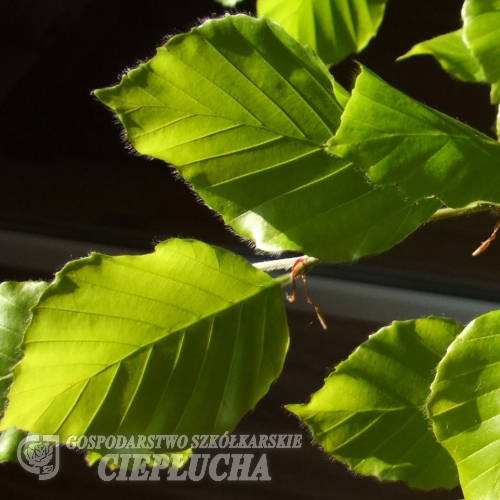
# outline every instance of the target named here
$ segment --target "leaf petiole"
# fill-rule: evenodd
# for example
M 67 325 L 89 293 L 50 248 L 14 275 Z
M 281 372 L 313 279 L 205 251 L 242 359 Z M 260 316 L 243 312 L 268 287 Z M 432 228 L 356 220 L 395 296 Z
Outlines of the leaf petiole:
M 500 208 L 495 205 L 487 203 L 479 203 L 473 206 L 458 209 L 448 208 L 450 207 L 443 208 L 434 213 L 428 220 L 429 222 L 437 221 L 449 218 L 462 216 L 487 211 L 496 211 Z

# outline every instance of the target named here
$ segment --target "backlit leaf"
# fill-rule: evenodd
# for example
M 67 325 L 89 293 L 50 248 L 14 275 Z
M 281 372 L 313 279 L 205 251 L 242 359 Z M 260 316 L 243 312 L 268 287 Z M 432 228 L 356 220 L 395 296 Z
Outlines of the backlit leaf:
M 396 188 L 389 186 L 381 189 L 368 183 L 364 175 L 350 162 L 328 154 L 324 146 L 337 130 L 344 104 L 348 102 L 348 93 L 334 82 L 326 67 L 311 50 L 301 46 L 276 24 L 268 20 L 239 15 L 209 21 L 187 34 L 174 37 L 164 46 L 159 48 L 156 57 L 124 76 L 117 87 L 96 91 L 97 97 L 116 111 L 127 132 L 127 136 L 138 151 L 173 164 L 209 206 L 221 213 L 227 223 L 240 234 L 254 242 L 259 249 L 270 251 L 296 250 L 328 261 L 350 260 L 385 250 L 403 239 L 427 219 L 441 204 L 435 200 L 422 200 L 417 204 L 403 199 Z
M 324 387 L 314 394 L 309 404 L 287 405 L 311 430 L 315 438 L 328 453 L 346 462 L 354 471 L 375 476 L 382 480 L 404 480 L 412 486 L 423 489 L 452 488 L 458 485 L 457 471 L 454 463 L 447 451 L 437 442 L 431 430 L 423 408 L 428 397 L 436 366 L 450 344 L 463 327 L 452 320 L 431 317 L 426 319 L 396 322 L 373 335 L 363 344 L 326 379 Z
M 362 50 L 376 33 L 383 19 L 387 0 L 257 0 L 257 10 L 259 14 L 266 16 L 278 22 L 300 43 L 308 45 L 316 51 L 326 64 L 337 64 L 351 54 Z
M 63 443 L 71 436 L 92 435 L 111 436 L 221 434 L 234 428 L 239 419 L 258 402 L 281 371 L 288 344 L 288 332 L 280 284 L 239 257 L 227 251 L 195 241 L 170 240 L 157 246 L 155 252 L 149 255 L 110 257 L 98 253 L 67 264 L 41 298 L 25 337 L 25 357 L 16 369 L 3 427 L 15 426 L 42 434 L 59 434 Z
M 408 97 L 390 86 L 366 68 L 363 68 L 342 116 L 342 123 L 336 135 L 329 143 L 329 151 L 352 161 L 366 171 L 372 182 L 383 185 L 396 185 L 409 200 L 416 200 L 430 196 L 435 196 L 451 207 L 457 208 L 481 201 L 496 204 L 500 203 L 500 146 L 496 141 L 465 125 Z
M 463 30 L 462 29 L 442 35 L 415 45 L 411 50 L 397 60 L 401 60 L 418 55 L 433 55 L 443 68 L 458 79 L 468 82 L 486 82 L 483 70 L 477 60 L 473 55 L 465 43 L 463 37 Z
M 466 500 L 496 500 L 500 498 L 500 425 L 500 401 L 498 397 L 500 391 L 500 311 L 494 311 L 478 318 L 470 323 L 456 339 L 439 365 L 428 405 L 429 414 L 432 419 L 434 431 L 439 441 L 449 452 L 457 464 L 461 484 Z

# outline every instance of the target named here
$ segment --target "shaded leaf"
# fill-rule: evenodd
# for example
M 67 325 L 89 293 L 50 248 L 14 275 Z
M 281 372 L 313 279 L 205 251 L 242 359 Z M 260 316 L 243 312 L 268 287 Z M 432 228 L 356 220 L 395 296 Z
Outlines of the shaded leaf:
M 464 32 L 465 40 L 470 50 L 478 61 L 483 69 L 486 80 L 492 85 L 490 98 L 492 104 L 498 104 L 500 101 L 500 64 L 499 60 L 500 50 L 500 5 L 498 0 L 465 0 L 462 11 L 462 15 L 464 23 Z
M 26 432 L 20 429 L 14 427 L 10 427 L 4 431 L 0 434 L 0 463 L 7 461 L 13 461 L 17 462 L 17 450 L 21 442 L 26 436 Z
M 458 485 L 457 471 L 454 463 L 447 451 L 437 443 L 429 425 L 423 408 L 428 397 L 436 366 L 450 344 L 463 327 L 452 320 L 431 317 L 426 319 L 396 322 L 373 335 L 363 344 L 326 379 L 324 387 L 314 394 L 308 404 L 286 406 L 293 412 L 310 428 L 315 438 L 328 453 L 346 462 L 354 471 L 375 476 L 382 480 L 404 480 L 412 486 L 423 489 L 452 488 Z
M 439 441 L 450 453 L 456 462 L 464 495 L 467 500 L 500 499 L 500 463 L 498 459 L 500 452 L 500 401 L 498 397 L 500 389 L 500 311 L 494 311 L 478 318 L 470 323 L 456 339 L 439 365 L 428 405 L 428 411 L 433 423 L 434 431 Z
M 443 68 L 458 79 L 468 82 L 486 82 L 484 73 L 479 63 L 468 48 L 463 39 L 463 30 L 461 29 L 456 31 L 442 35 L 420 43 L 411 48 L 405 55 L 401 56 L 398 60 L 402 60 L 417 55 L 433 55 Z
M 337 64 L 351 54 L 362 50 L 376 33 L 383 19 L 387 0 L 257 0 L 257 10 L 259 14 L 266 16 L 280 23 L 288 32 L 292 36 L 302 44 L 306 44 L 315 50 L 326 64 Z
M 363 66 L 342 118 L 342 123 L 335 137 L 329 141 L 329 151 L 354 162 L 366 171 L 371 181 L 384 185 L 396 185 L 409 200 L 416 200 L 434 195 L 451 207 L 457 208 L 478 202 L 500 203 L 500 144 L 475 130 L 414 100 L 393 88 Z
M 337 83 L 339 82 L 333 81 L 333 88 L 335 97 L 341 106 L 343 111 L 347 103 L 350 98 L 350 93 L 341 86 L 341 85 Z
M 195 241 L 170 240 L 157 246 L 155 253 L 141 256 L 108 257 L 99 253 L 67 264 L 41 298 L 25 337 L 25 357 L 16 369 L 3 427 L 15 426 L 42 434 L 59 434 L 62 443 L 70 436 L 93 435 L 110 436 L 219 434 L 232 430 L 240 418 L 258 402 L 281 371 L 288 344 L 288 332 L 280 284 L 241 258 L 227 251 Z
M 352 260 L 367 254 L 380 252 L 399 242 L 426 220 L 441 204 L 435 200 L 423 200 L 417 205 L 402 199 L 396 188 L 388 187 L 381 190 L 366 182 L 365 177 L 351 163 L 326 153 L 325 144 L 337 129 L 343 108 L 339 102 L 348 103 L 348 93 L 334 82 L 326 67 L 310 50 L 299 45 L 279 26 L 269 20 L 237 15 L 209 21 L 185 35 L 173 37 L 151 61 L 128 73 L 117 87 L 96 91 L 97 97 L 117 112 L 134 147 L 140 152 L 173 163 L 209 206 L 221 213 L 225 221 L 240 234 L 254 241 L 259 249 L 270 251 L 296 250 L 329 261 Z
M 497 138 L 500 138 L 500 104 L 497 108 L 496 126 L 496 132 Z
M 48 284 L 44 282 L 5 282 L 0 285 L 0 421 L 7 404 L 7 396 L 13 377 L 12 371 L 14 367 L 22 358 L 23 354 L 20 348 L 23 340 L 25 331 L 31 318 L 30 310 L 36 303 Z

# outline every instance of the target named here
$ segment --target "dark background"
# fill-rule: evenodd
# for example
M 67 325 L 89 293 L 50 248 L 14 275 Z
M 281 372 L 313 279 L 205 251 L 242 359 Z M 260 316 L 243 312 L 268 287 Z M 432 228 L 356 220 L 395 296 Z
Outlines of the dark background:
M 159 161 L 148 161 L 132 154 L 124 146 L 113 116 L 90 95 L 92 90 L 116 83 L 120 72 L 151 56 L 165 36 L 185 31 L 207 16 L 221 15 L 224 9 L 211 0 L 23 0 L 3 5 L 0 20 L 0 228 L 127 246 L 148 252 L 154 243 L 172 236 L 192 237 L 248 254 L 249 248 L 224 228 L 219 219 L 205 206 L 198 204 L 187 186 L 173 176 L 171 167 Z M 329 462 L 305 437 L 306 446 L 302 451 L 272 452 L 269 458 L 273 482 L 264 484 L 139 484 L 103 484 L 75 453 L 64 453 L 61 473 L 48 484 L 41 484 L 13 464 L 0 467 L 1 491 L 9 498 L 64 498 L 70 495 L 80 498 L 132 498 L 146 494 L 153 498 L 195 498 L 216 497 L 268 498 L 274 496 L 290 498 L 377 499 L 387 498 L 432 499 L 460 499 L 460 492 L 427 494 L 408 490 L 404 485 L 380 484 L 369 478 L 356 478 L 341 465 Z M 425 103 L 493 136 L 496 109 L 489 105 L 489 87 L 460 83 L 445 74 L 431 57 L 420 57 L 395 64 L 395 60 L 417 42 L 460 28 L 461 0 L 391 0 L 379 34 L 357 59 L 394 86 Z M 472 259 L 469 254 L 490 235 L 495 221 L 487 213 L 460 219 L 428 224 L 390 252 L 352 264 L 329 267 L 328 273 L 359 280 L 438 291 L 498 301 L 500 245 L 494 246 L 480 258 Z M 243 420 L 239 432 L 298 432 L 298 423 L 281 408 L 284 403 L 307 401 L 309 394 L 319 388 L 328 370 L 351 352 L 377 325 L 330 318 L 331 333 L 324 334 L 308 315 L 291 314 L 292 344 L 284 374 L 256 409 Z M 27 261 L 24 267 L 0 267 L 0 280 L 50 278 L 51 273 L 37 270 Z M 358 69 L 352 57 L 332 72 L 349 89 Z M 253 12 L 255 1 L 241 3 L 238 10 Z
M 132 154 L 125 148 L 113 115 L 90 95 L 94 89 L 115 84 L 123 71 L 154 55 L 155 49 L 167 35 L 186 31 L 207 16 L 221 15 L 225 10 L 212 0 L 175 1 L 171 0 L 23 0 L 3 6 L 0 18 L 0 162 L 2 175 L 0 185 L 0 228 L 10 228 L 149 249 L 153 242 L 173 236 L 192 237 L 244 251 L 249 249 L 228 232 L 210 210 L 197 202 L 187 186 L 173 176 L 171 167 L 159 161 L 148 161 Z M 411 96 L 488 134 L 493 135 L 495 110 L 489 103 L 489 86 L 462 83 L 449 77 L 430 56 L 422 56 L 398 63 L 394 61 L 415 43 L 460 27 L 461 0 L 438 2 L 434 0 L 391 0 L 378 36 L 358 58 L 388 82 Z M 479 259 L 470 259 L 470 254 L 491 232 L 494 222 L 485 214 L 458 220 L 429 225 L 391 252 L 361 261 L 362 268 L 408 271 L 441 276 L 456 276 L 469 281 L 462 293 L 470 293 L 470 282 L 496 282 L 498 277 L 496 252 L 488 252 Z M 358 67 L 352 57 L 333 72 L 348 89 L 352 84 Z M 253 11 L 255 0 L 240 3 L 240 10 Z M 28 271 L 26 277 L 37 277 Z

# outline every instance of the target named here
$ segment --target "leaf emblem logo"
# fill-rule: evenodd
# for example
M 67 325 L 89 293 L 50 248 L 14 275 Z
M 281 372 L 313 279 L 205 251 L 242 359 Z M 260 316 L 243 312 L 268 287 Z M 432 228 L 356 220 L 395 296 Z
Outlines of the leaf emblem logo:
M 42 467 L 48 464 L 52 460 L 53 456 L 53 446 L 47 443 L 39 442 L 29 443 L 24 450 L 24 454 L 27 460 L 30 465 L 35 466 Z

